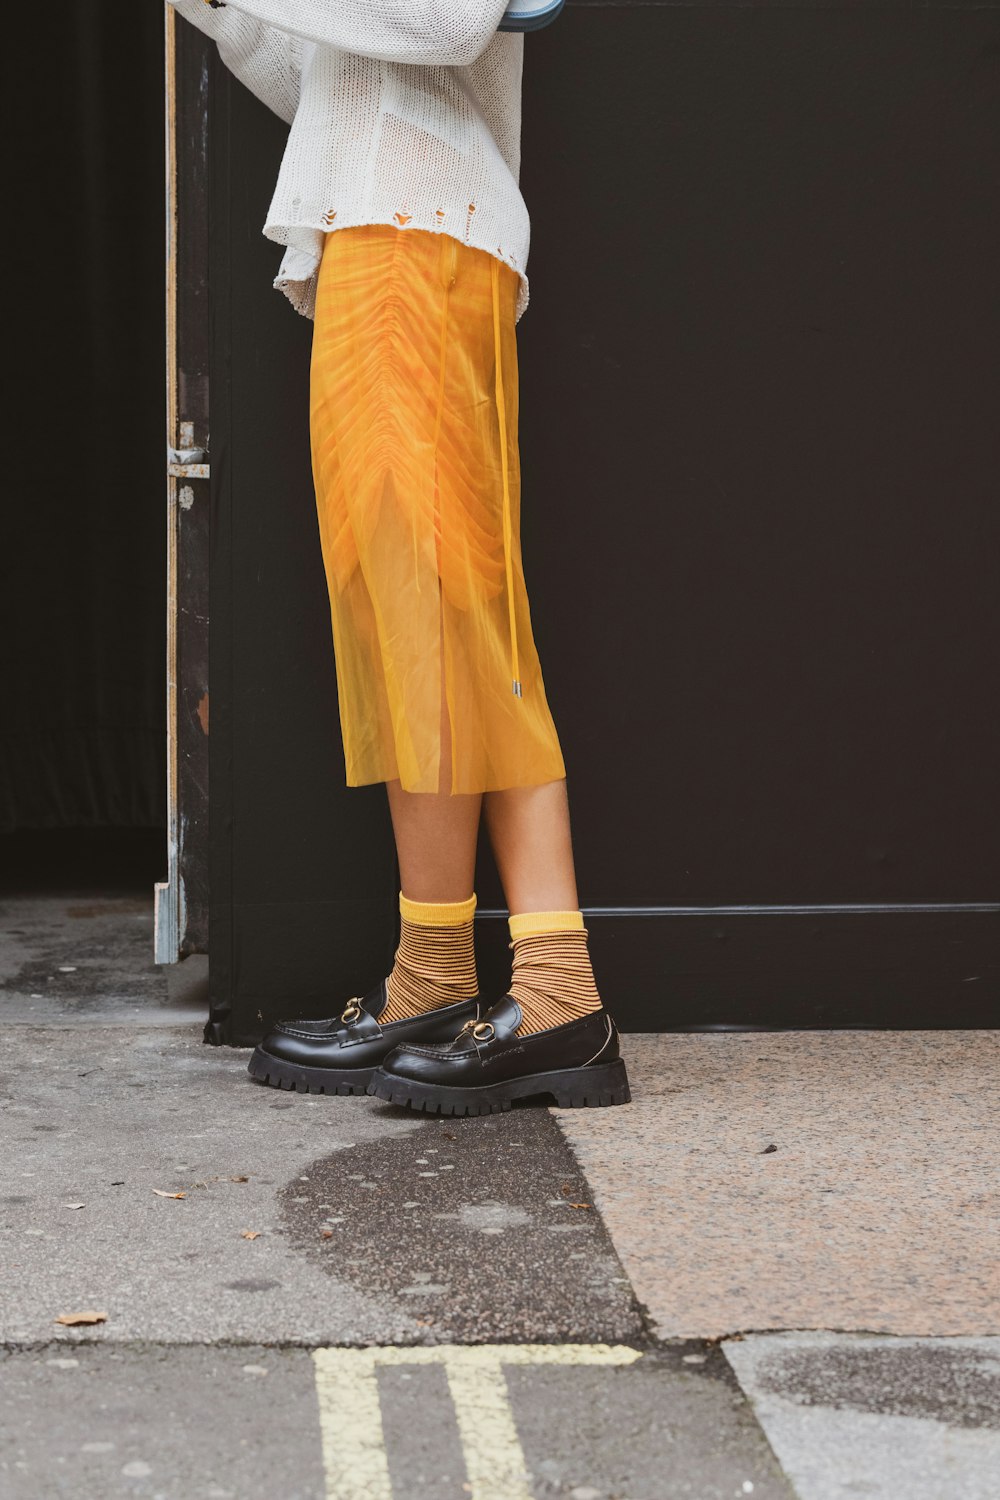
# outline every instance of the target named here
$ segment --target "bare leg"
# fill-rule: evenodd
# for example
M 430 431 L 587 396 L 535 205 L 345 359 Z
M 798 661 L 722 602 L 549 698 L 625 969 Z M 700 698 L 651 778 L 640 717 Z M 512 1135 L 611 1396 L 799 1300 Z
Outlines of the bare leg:
M 450 795 L 451 773 L 451 739 L 446 697 L 442 690 L 441 761 L 438 793 L 403 791 L 398 778 L 386 783 L 400 870 L 400 889 L 412 901 L 445 902 L 465 900 L 473 890 L 478 830 L 482 805 L 482 793 Z
M 509 910 L 512 914 L 539 911 L 576 911 L 579 905 L 571 838 L 566 778 L 540 785 L 492 791 L 485 794 L 483 813 Z
M 398 778 L 386 783 L 404 895 L 415 901 L 460 901 L 473 890 L 479 820 L 484 813 L 495 859 L 510 912 L 579 909 L 571 837 L 566 778 L 539 785 L 472 794 L 450 794 L 451 740 L 442 664 L 441 759 L 438 793 L 408 793 L 401 788 Z

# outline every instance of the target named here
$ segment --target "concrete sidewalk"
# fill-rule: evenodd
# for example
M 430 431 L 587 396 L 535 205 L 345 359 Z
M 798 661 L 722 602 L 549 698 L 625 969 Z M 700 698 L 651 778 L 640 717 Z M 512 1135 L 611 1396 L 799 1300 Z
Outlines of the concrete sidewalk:
M 0 977 L 6 1041 L 0 1100 L 8 1147 L 2 1162 L 0 1488 L 14 1500 L 108 1496 L 464 1500 L 654 1500 L 764 1497 L 994 1500 L 1000 1463 L 1000 1332 L 997 1275 L 997 1038 L 982 1034 L 689 1035 L 626 1039 L 636 1103 L 607 1112 L 524 1109 L 486 1120 L 426 1120 L 371 1100 L 274 1094 L 249 1082 L 245 1054 L 200 1043 L 206 991 L 201 960 L 164 972 L 151 963 L 151 911 L 145 902 L 47 899 L 3 902 Z M 92 1327 L 63 1327 L 55 1318 L 92 1309 L 107 1317 Z
M 597 1202 L 657 1336 L 720 1337 L 750 1331 L 795 1328 L 871 1331 L 932 1336 L 1000 1334 L 1000 1279 L 997 1254 L 1000 1207 L 1000 1034 L 977 1032 L 868 1032 L 640 1036 L 628 1039 L 628 1061 L 635 1102 L 627 1111 L 562 1111 L 556 1116 L 593 1186 Z

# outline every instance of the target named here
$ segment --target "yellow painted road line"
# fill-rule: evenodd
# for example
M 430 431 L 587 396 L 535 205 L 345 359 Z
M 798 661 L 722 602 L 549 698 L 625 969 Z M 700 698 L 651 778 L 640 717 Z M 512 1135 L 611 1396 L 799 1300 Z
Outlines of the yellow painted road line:
M 384 1439 L 374 1361 L 369 1350 L 317 1349 L 313 1355 L 315 1367 L 327 1500 L 393 1500 Z
M 498 1362 L 502 1365 L 524 1364 L 593 1365 L 628 1365 L 642 1358 L 641 1351 L 622 1345 L 592 1344 L 568 1344 L 550 1345 L 528 1344 L 459 1345 L 443 1344 L 432 1346 L 409 1347 L 405 1346 L 375 1347 L 359 1351 L 331 1349 L 322 1352 L 334 1355 L 359 1353 L 372 1357 L 377 1364 L 394 1365 L 429 1364 L 454 1364 L 460 1367 L 472 1367 Z
M 450 1394 L 453 1402 L 472 1500 L 532 1500 L 524 1455 L 519 1440 L 501 1362 L 495 1358 L 475 1362 L 450 1360 L 445 1363 Z
M 641 1358 L 641 1352 L 623 1345 L 579 1344 L 571 1345 L 513 1345 L 393 1347 L 358 1349 L 321 1348 L 313 1352 L 320 1420 L 327 1500 L 393 1500 L 375 1373 L 379 1365 L 444 1365 L 455 1413 L 472 1500 L 531 1500 L 531 1490 L 503 1371 L 504 1365 L 626 1366 Z

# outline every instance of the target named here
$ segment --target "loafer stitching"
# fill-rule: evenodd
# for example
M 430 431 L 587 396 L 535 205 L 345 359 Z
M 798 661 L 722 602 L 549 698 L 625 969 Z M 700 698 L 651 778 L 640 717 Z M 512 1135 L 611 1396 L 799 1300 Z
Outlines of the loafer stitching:
M 432 1047 L 403 1043 L 399 1049 L 402 1062 L 407 1056 L 426 1059 L 453 1068 L 477 1059 L 482 1066 L 485 1060 L 496 1061 L 509 1054 L 525 1050 L 525 1044 L 556 1031 L 576 1032 L 599 1018 L 603 1019 L 605 1030 L 599 1049 L 586 1062 L 572 1065 L 580 1068 L 589 1067 L 606 1052 L 616 1033 L 612 1016 L 602 1009 L 543 1032 L 532 1033 L 520 1039 L 513 1033 L 502 1041 L 514 1043 L 518 1045 L 497 1045 L 493 1038 L 481 1045 L 456 1052 L 448 1044 Z
M 429 1017 L 432 1013 L 425 1013 L 424 1017 L 401 1018 L 398 1022 L 388 1023 L 384 1029 L 376 1024 L 376 1029 L 360 1037 L 351 1035 L 351 1027 L 343 1027 L 326 1032 L 304 1031 L 283 1023 L 276 1023 L 271 1034 L 312 1043 L 327 1048 L 335 1047 L 345 1049 L 368 1043 L 373 1043 L 391 1037 L 393 1026 L 402 1027 L 411 1026 Z

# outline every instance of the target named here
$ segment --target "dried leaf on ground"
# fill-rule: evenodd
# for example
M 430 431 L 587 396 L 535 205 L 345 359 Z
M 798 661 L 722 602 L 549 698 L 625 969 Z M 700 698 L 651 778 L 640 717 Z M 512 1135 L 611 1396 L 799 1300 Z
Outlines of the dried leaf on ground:
M 238 1183 L 244 1183 L 249 1181 L 249 1176 L 240 1175 L 238 1176 L 233 1176 L 229 1178 L 230 1181 Z
M 164 1190 L 154 1189 L 151 1191 L 157 1196 L 162 1198 L 179 1199 L 184 1199 L 187 1195 L 185 1191 L 177 1192 L 169 1192 Z
M 55 1318 L 54 1322 L 66 1326 L 90 1325 L 105 1322 L 108 1316 L 106 1311 L 85 1310 L 77 1312 L 62 1314 Z
M 329 1239 L 333 1237 L 333 1231 L 330 1229 L 322 1229 L 321 1232 L 321 1237 L 325 1239 Z
M 259 1237 L 261 1232 L 252 1230 L 245 1230 L 240 1233 L 242 1237 L 247 1240 L 253 1240 Z
M 590 1209 L 593 1205 L 583 1202 L 573 1202 L 566 1205 L 573 1209 Z

